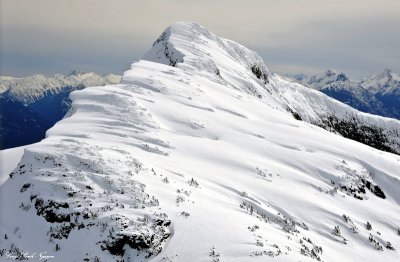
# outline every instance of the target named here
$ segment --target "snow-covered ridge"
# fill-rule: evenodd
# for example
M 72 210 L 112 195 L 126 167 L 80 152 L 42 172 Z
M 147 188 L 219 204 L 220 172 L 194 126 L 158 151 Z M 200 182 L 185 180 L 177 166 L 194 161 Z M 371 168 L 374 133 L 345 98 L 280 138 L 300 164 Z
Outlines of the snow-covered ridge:
M 109 74 L 104 76 L 91 72 L 87 73 L 76 73 L 65 75 L 57 74 L 51 77 L 47 77 L 39 74 L 31 76 L 20 78 L 8 77 L 4 76 L 0 77 L 0 94 L 6 92 L 14 99 L 26 105 L 34 101 L 43 96 L 46 92 L 57 93 L 61 91 L 66 87 L 77 87 L 79 86 L 84 87 L 99 86 L 120 83 L 121 77 L 117 75 Z
M 192 28 L 193 38 L 191 44 L 205 51 L 204 38 L 211 42 L 210 57 L 203 58 L 194 48 L 189 50 L 174 45 L 190 31 L 171 30 L 170 40 L 163 40 L 168 48 L 168 56 L 174 58 L 169 51 L 182 52 L 180 62 L 170 64 L 169 59 L 142 60 L 135 63 L 124 74 L 122 83 L 85 89 L 71 94 L 73 102 L 70 114 L 48 131 L 48 137 L 39 143 L 26 148 L 22 160 L 5 183 L 0 186 L 0 210 L 0 231 L 5 237 L 0 237 L 0 254 L 2 259 L 9 252 L 19 255 L 41 251 L 47 252 L 58 261 L 192 261 L 348 261 L 353 258 L 364 261 L 396 261 L 399 255 L 398 239 L 400 200 L 399 156 L 380 151 L 307 123 L 324 119 L 328 114 L 350 120 L 346 113 L 363 118 L 367 123 L 386 124 L 395 131 L 399 122 L 362 114 L 318 92 L 271 75 L 265 81 L 263 64 L 253 68 L 254 57 L 246 62 L 237 62 L 220 46 L 205 33 L 203 28 L 191 23 L 176 23 L 170 28 Z M 202 67 L 211 58 L 220 71 Z M 296 113 L 306 121 L 298 121 L 292 116 Z M 194 54 L 199 54 L 199 65 L 195 64 Z M 249 54 L 247 49 L 239 49 L 243 56 Z
M 238 89 L 264 100 L 268 105 L 279 110 L 293 113 L 301 119 L 308 122 L 322 127 L 326 129 L 386 151 L 400 153 L 400 122 L 361 113 L 326 96 L 299 85 L 292 84 L 278 76 L 271 76 L 261 57 L 251 50 L 235 42 L 218 37 L 203 27 L 194 23 L 174 23 L 162 33 L 153 46 L 144 56 L 144 60 L 170 65 L 195 74 L 211 74 L 216 82 L 225 84 L 228 88 Z M 319 77 L 312 77 L 310 81 L 316 84 L 338 82 L 347 83 L 351 81 L 343 74 L 338 74 L 331 70 L 329 70 Z M 126 71 L 122 79 L 129 84 L 131 71 Z

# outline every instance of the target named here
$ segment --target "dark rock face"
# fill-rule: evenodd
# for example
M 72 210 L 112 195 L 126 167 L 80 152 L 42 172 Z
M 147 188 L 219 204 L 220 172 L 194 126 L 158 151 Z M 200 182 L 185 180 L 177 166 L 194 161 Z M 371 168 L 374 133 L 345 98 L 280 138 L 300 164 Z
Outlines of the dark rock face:
M 153 243 L 152 242 L 152 236 L 136 235 L 131 236 L 125 235 L 119 235 L 114 239 L 110 241 L 104 241 L 104 245 L 102 246 L 103 250 L 107 250 L 113 255 L 119 256 L 123 256 L 125 252 L 124 248 L 126 244 L 127 245 L 132 248 L 140 251 L 146 249 L 150 248 Z
M 341 73 L 337 75 L 336 81 L 339 81 L 344 82 L 349 80 L 345 74 Z
M 168 228 L 171 223 L 169 220 L 164 220 L 158 219 L 153 222 L 151 228 L 153 228 L 155 233 L 151 234 L 128 234 L 118 233 L 114 235 L 112 233 L 108 240 L 102 241 L 100 247 L 104 250 L 109 251 L 112 255 L 119 256 L 124 256 L 125 250 L 126 245 L 133 249 L 140 251 L 144 251 L 147 258 L 153 255 L 156 255 L 161 252 L 162 248 L 161 245 L 165 240 L 169 238 L 171 234 L 167 232 Z
M 76 225 L 73 223 L 64 223 L 66 224 L 62 224 L 59 226 L 54 228 L 50 228 L 49 233 L 50 239 L 67 239 L 70 233 L 75 227 Z
M 257 65 L 255 65 L 251 67 L 252 73 L 259 79 L 264 81 L 264 85 L 265 84 L 269 83 L 269 80 L 268 75 L 267 75 L 264 73 L 262 71 Z
M 27 183 L 23 185 L 20 191 L 21 193 L 26 191 L 31 185 L 31 183 Z
M 169 45 L 167 40 L 169 35 L 165 32 L 163 32 L 159 38 L 154 42 L 153 46 L 158 45 L 156 44 L 161 45 L 161 49 L 163 53 L 163 54 L 169 61 L 169 65 L 173 67 L 175 67 L 177 63 L 181 63 L 184 61 L 175 57 L 174 52 L 175 51 L 170 50 Z
M 37 211 L 37 215 L 42 216 L 47 222 L 54 223 L 70 222 L 70 214 L 66 214 L 64 213 L 58 212 L 60 208 L 65 209 L 69 208 L 69 207 L 68 203 L 59 203 L 52 200 L 49 200 L 45 201 L 41 198 L 37 198 L 35 202 L 35 207 Z
M 374 184 L 367 180 L 362 180 L 362 181 L 366 187 L 368 189 L 374 194 L 378 197 L 384 199 L 386 198 L 386 196 L 384 192 L 382 190 L 378 185 L 374 185 Z

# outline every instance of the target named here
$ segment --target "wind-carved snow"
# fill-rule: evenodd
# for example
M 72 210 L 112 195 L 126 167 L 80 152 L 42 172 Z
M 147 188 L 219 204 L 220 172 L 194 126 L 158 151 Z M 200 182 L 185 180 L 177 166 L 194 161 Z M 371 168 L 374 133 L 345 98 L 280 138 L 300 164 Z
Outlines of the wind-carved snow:
M 67 75 L 63 75 L 57 74 L 51 77 L 46 77 L 42 75 L 37 75 L 20 78 L 4 77 L 0 77 L 0 100 L 3 108 L 0 113 L 0 117 L 2 124 L 0 127 L 0 135 L 2 138 L 0 149 L 6 149 L 35 143 L 43 139 L 47 130 L 64 117 L 71 105 L 71 101 L 69 98 L 70 93 L 74 91 L 93 86 L 100 86 L 119 83 L 122 76 L 112 75 L 103 76 L 95 73 L 83 73 L 74 71 Z
M 72 93 L 73 104 L 68 116 L 48 131 L 46 140 L 27 148 L 21 161 L 1 188 L 1 223 L 0 254 L 46 251 L 58 261 L 227 261 L 264 261 L 268 260 L 291 261 L 396 261 L 398 257 L 400 186 L 398 170 L 400 157 L 345 138 L 309 123 L 321 121 L 324 113 L 344 118 L 348 112 L 388 130 L 398 130 L 398 121 L 364 115 L 319 93 L 269 74 L 261 59 L 253 52 L 233 42 L 218 38 L 203 27 L 190 23 L 174 23 L 163 35 L 141 61 L 132 64 L 132 68 L 125 72 L 121 84 L 87 89 Z M 295 111 L 305 121 L 298 121 L 292 116 Z

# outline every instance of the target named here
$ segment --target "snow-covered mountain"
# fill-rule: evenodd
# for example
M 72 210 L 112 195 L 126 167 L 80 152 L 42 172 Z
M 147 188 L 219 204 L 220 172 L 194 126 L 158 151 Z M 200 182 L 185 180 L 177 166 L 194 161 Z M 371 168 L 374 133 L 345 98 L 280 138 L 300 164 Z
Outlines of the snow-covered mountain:
M 57 74 L 51 77 L 47 77 L 39 74 L 21 78 L 17 78 L 5 76 L 0 76 L 0 93 L 5 94 L 22 103 L 28 105 L 49 94 L 56 94 L 64 91 L 67 89 L 73 89 L 81 87 L 101 86 L 104 85 L 119 83 L 122 77 L 118 75 L 110 74 L 103 76 L 99 74 L 91 72 L 85 72 L 71 71 L 68 75 Z
M 71 102 L 68 95 L 73 91 L 92 86 L 101 86 L 109 84 L 115 84 L 120 82 L 122 76 L 110 75 L 103 76 L 95 73 L 81 73 L 74 71 L 67 75 L 62 75 L 58 74 L 52 77 L 46 77 L 42 75 L 36 75 L 22 78 L 0 77 L 0 99 L 1 103 L 0 118 L 0 149 L 10 148 L 30 144 L 39 141 L 44 138 L 46 130 L 52 126 L 66 114 L 70 107 Z
M 376 95 L 377 94 L 384 95 L 393 94 L 397 94 L 397 96 L 400 92 L 400 76 L 396 74 L 391 70 L 387 68 L 385 68 L 382 72 L 375 75 L 369 78 L 363 79 L 361 82 L 362 86 L 364 87 L 372 93 Z
M 290 78 L 299 83 L 322 92 L 361 111 L 373 114 L 400 119 L 400 77 L 389 69 L 385 68 L 382 72 L 359 81 L 350 80 L 344 73 L 338 73 L 332 70 L 329 70 L 321 74 L 309 76 L 302 74 L 289 76 Z
M 182 21 L 168 27 L 141 60 L 132 64 L 131 69 L 125 72 L 121 83 L 76 91 L 71 94 L 72 106 L 69 115 L 48 131 L 46 139 L 25 149 L 23 157 L 6 182 L 0 186 L 0 227 L 0 253 L 3 257 L 43 252 L 56 261 L 319 261 L 397 261 L 399 256 L 400 196 L 399 156 L 378 150 L 336 134 L 349 132 L 365 143 L 399 152 L 400 121 L 361 113 L 323 94 L 270 73 L 260 57 L 254 52 L 232 41 L 220 38 L 197 24 Z

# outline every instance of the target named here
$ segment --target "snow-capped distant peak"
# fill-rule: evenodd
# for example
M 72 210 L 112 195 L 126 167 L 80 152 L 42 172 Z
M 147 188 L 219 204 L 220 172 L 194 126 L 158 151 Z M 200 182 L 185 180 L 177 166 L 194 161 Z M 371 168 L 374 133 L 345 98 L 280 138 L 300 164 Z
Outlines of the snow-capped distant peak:
M 399 93 L 400 91 L 400 76 L 395 73 L 390 69 L 386 67 L 383 71 L 363 80 L 361 83 L 363 87 L 369 91 L 374 94 L 377 94 L 386 95 L 394 93 Z
M 343 73 L 339 73 L 333 70 L 329 69 L 328 70 L 322 73 L 311 76 L 305 76 L 301 78 L 298 78 L 294 77 L 295 81 L 312 88 L 315 89 L 319 90 L 323 88 L 326 88 L 331 84 L 335 82 L 347 82 L 351 80 Z
M 384 70 L 376 75 L 376 78 L 381 79 L 389 79 L 393 78 L 393 71 L 391 69 L 387 68 L 384 69 Z
M 49 77 L 39 74 L 31 76 L 19 78 L 5 77 L 0 77 L 0 94 L 8 91 L 8 95 L 14 99 L 26 105 L 31 103 L 44 96 L 46 92 L 55 93 L 61 92 L 65 88 L 100 86 L 110 84 L 115 84 L 121 82 L 121 76 L 112 74 L 105 75 L 105 76 L 92 72 L 80 72 L 75 70 L 66 75 L 59 74 Z
M 337 72 L 333 70 L 329 69 L 328 70 L 324 72 L 324 75 L 327 77 L 332 77 L 337 75 Z

